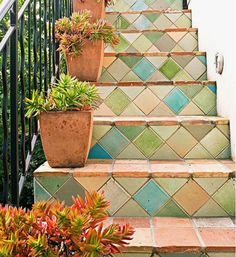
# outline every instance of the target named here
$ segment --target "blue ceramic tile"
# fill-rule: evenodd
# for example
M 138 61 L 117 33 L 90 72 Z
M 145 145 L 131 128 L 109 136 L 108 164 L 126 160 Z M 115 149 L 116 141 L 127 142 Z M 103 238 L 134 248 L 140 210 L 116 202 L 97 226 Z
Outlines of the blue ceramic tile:
M 206 56 L 205 55 L 203 56 L 198 56 L 198 58 L 202 63 L 206 65 Z
M 134 199 L 151 215 L 154 215 L 162 205 L 163 205 L 168 201 L 170 197 L 159 187 L 159 185 L 152 180 L 149 181 L 149 182 L 134 195 Z
M 112 158 L 99 144 L 95 144 L 91 149 L 88 157 L 90 159 L 112 159 Z
M 131 10 L 135 11 L 139 11 L 148 9 L 148 6 L 142 1 L 137 1 L 131 8 Z
M 152 27 L 153 27 L 152 23 L 144 16 L 143 15 L 139 17 L 133 24 L 137 29 L 141 30 L 146 29 Z
M 177 114 L 189 103 L 189 99 L 178 89 L 176 87 L 164 100 L 164 101 L 170 108 L 172 110 Z
M 208 85 L 208 87 L 212 92 L 216 94 L 217 91 L 216 86 L 217 85 Z
M 134 72 L 144 81 L 146 81 L 156 70 L 155 66 L 151 63 L 145 58 L 143 58 L 133 69 Z

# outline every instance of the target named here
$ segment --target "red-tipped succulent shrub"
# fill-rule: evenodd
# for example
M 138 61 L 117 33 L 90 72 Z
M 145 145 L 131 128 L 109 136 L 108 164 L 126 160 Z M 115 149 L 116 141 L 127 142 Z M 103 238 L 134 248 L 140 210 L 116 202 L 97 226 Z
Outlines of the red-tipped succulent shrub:
M 64 203 L 56 202 L 39 202 L 35 204 L 31 210 L 6 206 L 0 206 L 0 257 L 8 257 L 12 256 L 19 257 L 62 257 L 98 257 L 116 254 L 127 245 L 134 232 L 133 228 L 128 225 L 122 225 L 112 224 L 106 227 L 102 224 L 107 218 L 107 210 L 109 203 L 105 200 L 103 195 L 94 192 L 90 194 L 86 194 L 85 201 L 81 197 L 73 198 L 74 204 L 70 207 L 65 206 Z

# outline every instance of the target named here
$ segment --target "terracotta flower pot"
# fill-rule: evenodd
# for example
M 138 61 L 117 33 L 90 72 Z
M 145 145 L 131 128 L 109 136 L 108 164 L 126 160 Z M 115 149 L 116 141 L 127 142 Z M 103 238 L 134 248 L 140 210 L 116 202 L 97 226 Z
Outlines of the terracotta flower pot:
M 78 12 L 82 10 L 86 9 L 90 11 L 92 16 L 91 20 L 94 21 L 98 19 L 104 19 L 105 17 L 105 0 L 100 0 L 100 2 L 97 2 L 97 0 L 73 0 L 73 10 L 74 12 Z
M 40 115 L 40 122 L 41 136 L 43 148 L 46 158 L 48 162 L 51 167 L 82 167 L 85 165 L 88 155 L 91 143 L 93 124 L 93 111 L 72 111 L 70 112 L 42 112 Z
M 94 82 L 98 80 L 101 74 L 104 55 L 104 42 L 103 40 L 99 40 L 95 42 L 87 41 L 84 45 L 82 50 L 82 54 L 74 56 L 75 55 L 67 55 L 66 58 L 68 72 L 71 76 L 75 77 L 79 80 L 84 81 L 90 81 Z

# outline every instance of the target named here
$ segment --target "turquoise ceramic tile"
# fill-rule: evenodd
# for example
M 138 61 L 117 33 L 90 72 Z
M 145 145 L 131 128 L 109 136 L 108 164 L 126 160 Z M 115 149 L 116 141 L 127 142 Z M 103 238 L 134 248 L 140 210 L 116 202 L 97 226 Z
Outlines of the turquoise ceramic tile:
M 91 149 L 88 157 L 90 159 L 112 159 L 111 155 L 108 154 L 105 149 L 102 148 L 99 144 L 95 144 Z
M 179 89 L 175 88 L 164 100 L 164 101 L 170 108 L 172 110 L 177 114 L 189 103 L 189 100 Z
M 134 73 L 138 75 L 143 81 L 146 81 L 156 70 L 155 66 L 145 58 L 143 58 L 133 69 Z
M 99 143 L 108 153 L 110 155 L 113 157 L 116 157 L 129 143 L 128 139 L 122 135 L 116 127 L 113 127 L 99 142 Z
M 146 184 L 145 184 L 143 188 L 142 188 L 134 195 L 134 199 L 151 215 L 154 215 L 162 205 L 166 203 L 170 197 L 159 187 L 157 183 L 152 180 L 151 180 Z
M 51 197 L 51 196 L 36 180 L 35 178 L 34 180 L 34 199 L 35 203 L 37 201 L 46 201 L 50 199 Z

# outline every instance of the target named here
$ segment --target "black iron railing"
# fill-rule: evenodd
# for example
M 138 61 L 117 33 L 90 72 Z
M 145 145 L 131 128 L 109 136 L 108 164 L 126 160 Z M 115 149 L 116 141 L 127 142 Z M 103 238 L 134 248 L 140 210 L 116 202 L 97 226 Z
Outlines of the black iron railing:
M 58 46 L 55 40 L 54 32 L 55 26 L 55 20 L 63 16 L 71 14 L 72 7 L 71 0 L 4 0 L 0 5 L 0 25 L 2 30 L 0 34 L 0 60 L 1 64 L 0 81 L 1 106 L 2 112 L 0 118 L 0 143 L 1 147 L 0 176 L 0 201 L 4 204 L 10 203 L 17 206 L 19 205 L 19 199 L 30 164 L 30 162 L 38 133 L 38 124 L 35 118 L 28 120 L 25 119 L 24 97 L 30 97 L 33 89 L 38 89 L 46 92 L 51 81 L 58 77 L 60 57 L 56 50 Z
M 189 3 L 190 5 L 191 0 L 183 0 L 183 9 L 188 9 L 189 7 Z

